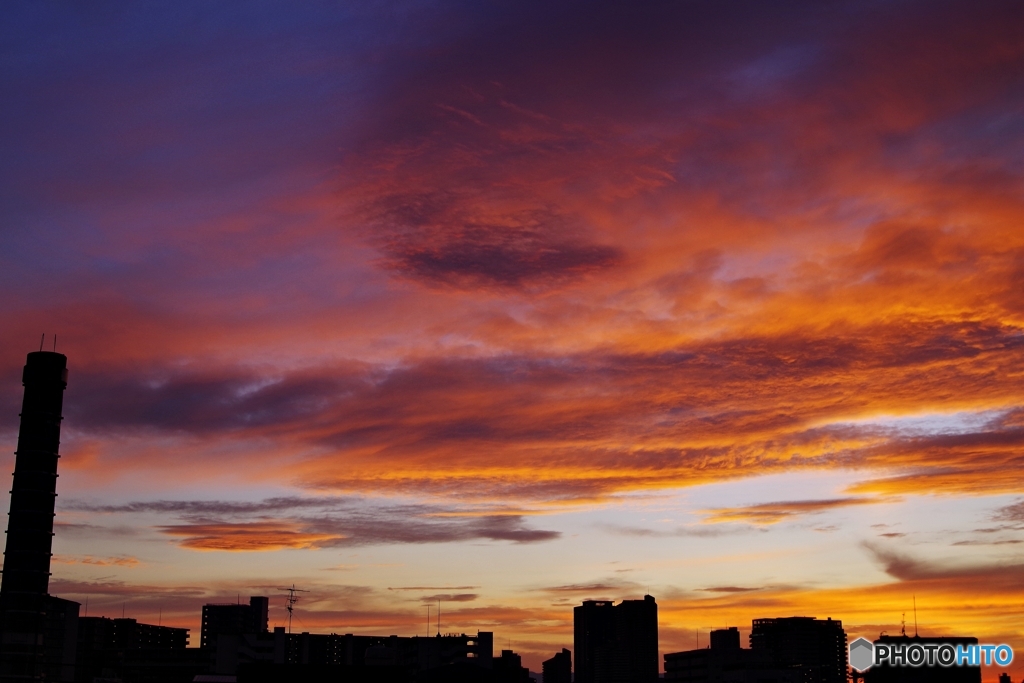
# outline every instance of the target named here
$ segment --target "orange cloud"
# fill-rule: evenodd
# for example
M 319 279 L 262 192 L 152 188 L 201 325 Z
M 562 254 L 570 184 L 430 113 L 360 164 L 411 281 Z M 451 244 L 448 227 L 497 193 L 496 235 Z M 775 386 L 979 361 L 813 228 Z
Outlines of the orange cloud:
M 100 505 L 78 502 L 68 506 L 77 514 L 128 515 L 151 514 L 177 517 L 182 523 L 156 526 L 163 534 L 182 539 L 180 546 L 203 550 L 261 551 L 288 548 L 320 548 L 398 543 L 402 544 L 445 543 L 483 539 L 523 544 L 551 541 L 559 537 L 561 532 L 534 528 L 527 525 L 525 515 L 507 510 L 492 510 L 485 506 L 458 505 L 398 504 L 360 497 L 298 496 L 252 501 L 139 501 L 116 505 Z M 90 525 L 64 525 L 82 535 L 109 534 L 114 527 Z
M 140 565 L 140 560 L 134 557 L 128 556 L 123 556 L 100 558 L 89 556 L 82 556 L 78 557 L 74 556 L 54 555 L 51 561 L 60 564 L 80 564 L 98 566 L 119 566 L 132 568 Z
M 1015 407 L 1021 399 L 1014 373 L 1022 352 L 1017 328 L 973 322 L 953 323 L 933 320 L 848 328 L 843 333 L 808 330 L 721 340 L 691 341 L 669 350 L 642 352 L 587 352 L 546 358 L 523 354 L 481 358 L 425 359 L 392 369 L 341 365 L 266 376 L 241 368 L 213 373 L 164 372 L 157 378 L 80 376 L 79 391 L 89 402 L 68 416 L 82 428 L 163 433 L 176 442 L 180 460 L 200 459 L 203 449 L 216 448 L 226 455 L 218 466 L 232 468 L 231 452 L 263 460 L 252 476 L 288 477 L 308 487 L 346 491 L 440 491 L 453 487 L 477 497 L 495 500 L 508 496 L 549 501 L 594 499 L 625 490 L 696 485 L 717 480 L 798 469 L 849 467 L 865 472 L 857 490 L 891 495 L 903 492 L 993 492 L 1018 490 L 1021 483 L 1011 475 L 1023 434 Z M 915 427 L 922 414 L 932 423 Z
M 308 533 L 297 526 L 286 522 L 268 521 L 264 522 L 221 523 L 201 523 L 182 525 L 169 525 L 159 528 L 163 533 L 184 539 L 178 542 L 183 547 L 197 550 L 220 551 L 264 551 L 291 548 L 313 548 L 322 547 L 325 543 L 337 541 L 344 537 L 327 534 Z
M 733 508 L 717 508 L 704 511 L 706 521 L 711 523 L 734 522 L 745 522 L 761 525 L 771 525 L 794 517 L 822 512 L 837 508 L 893 501 L 882 499 L 849 497 L 836 499 L 774 502 Z

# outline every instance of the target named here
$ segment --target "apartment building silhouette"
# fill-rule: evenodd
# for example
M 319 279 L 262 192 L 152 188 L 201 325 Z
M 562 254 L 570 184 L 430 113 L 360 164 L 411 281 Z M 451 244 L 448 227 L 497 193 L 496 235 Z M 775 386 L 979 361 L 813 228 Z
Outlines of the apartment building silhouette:
M 654 597 L 646 594 L 642 600 L 624 600 L 617 605 L 610 601 L 585 601 L 574 609 L 574 646 L 576 662 L 575 683 L 651 683 L 659 678 L 658 626 L 657 605 Z

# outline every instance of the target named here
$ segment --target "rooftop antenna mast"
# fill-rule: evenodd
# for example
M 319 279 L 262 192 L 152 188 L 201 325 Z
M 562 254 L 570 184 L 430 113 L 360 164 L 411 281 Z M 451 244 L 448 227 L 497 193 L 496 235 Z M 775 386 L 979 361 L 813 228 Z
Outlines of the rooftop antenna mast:
M 906 636 L 905 622 L 905 613 L 902 613 L 901 626 L 901 634 L 902 636 Z
M 295 588 L 294 584 L 290 587 L 280 587 L 276 590 L 286 591 L 288 592 L 288 596 L 286 600 L 286 607 L 288 614 L 288 633 L 291 634 L 292 628 L 292 621 L 294 606 L 299 598 L 295 593 L 308 592 L 310 591 Z

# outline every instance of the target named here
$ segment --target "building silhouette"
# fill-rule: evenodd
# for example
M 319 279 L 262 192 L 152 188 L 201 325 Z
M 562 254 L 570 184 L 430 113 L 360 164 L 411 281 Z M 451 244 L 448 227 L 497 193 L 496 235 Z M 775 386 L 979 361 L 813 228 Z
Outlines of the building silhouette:
M 508 650 L 502 650 L 499 658 L 495 658 L 493 664 L 494 675 L 493 679 L 502 681 L 504 683 L 531 683 L 531 679 L 527 668 L 522 666 L 522 657 L 509 648 Z
M 801 671 L 801 683 L 846 683 L 848 674 L 847 661 L 847 639 L 841 621 L 831 619 L 821 620 L 811 617 L 790 617 L 782 618 L 754 619 L 750 638 L 751 649 L 756 652 L 761 651 L 769 654 L 776 665 L 782 667 L 798 667 Z
M 201 634 L 200 647 L 207 649 L 216 647 L 218 635 L 238 636 L 244 634 L 266 633 L 268 628 L 269 598 L 262 596 L 251 596 L 248 604 L 207 604 L 202 607 Z
M 574 608 L 575 683 L 609 683 L 611 679 L 611 665 L 612 651 L 615 645 L 614 606 L 613 601 L 584 601 L 583 604 Z
M 145 624 L 130 618 L 78 617 L 77 646 L 74 680 L 80 683 L 92 683 L 97 680 L 146 681 L 150 683 L 184 681 L 209 669 L 209 656 L 198 649 L 188 649 L 189 629 Z
M 741 649 L 739 630 L 735 627 L 712 631 L 708 648 L 665 654 L 665 677 L 667 681 L 717 683 L 844 683 L 847 679 L 847 660 L 846 637 L 840 621 L 830 619 L 820 620 L 810 617 L 753 619 L 749 649 Z
M 585 601 L 574 609 L 574 647 L 576 659 L 575 683 L 649 683 L 657 680 L 659 671 L 657 606 L 654 597 L 647 595 L 641 600 L 624 600 L 616 606 L 610 601 Z
M 315 671 L 322 669 L 325 676 L 353 675 L 357 678 L 364 674 L 398 680 L 409 680 L 431 670 L 438 676 L 443 671 L 459 672 L 474 679 L 484 677 L 491 681 L 490 671 L 503 680 L 519 680 L 518 654 L 502 651 L 503 660 L 493 656 L 493 632 L 439 635 L 434 637 L 369 636 L 346 634 L 287 633 L 284 627 L 275 627 L 271 633 L 265 629 L 265 621 L 252 622 L 237 618 L 249 605 L 238 605 L 204 605 L 205 647 L 211 663 L 209 672 L 214 675 L 238 675 L 249 680 L 270 680 L 271 673 L 283 679 L 302 678 L 301 671 L 313 677 Z M 239 632 L 238 623 L 256 626 Z M 257 605 L 265 598 L 251 598 L 250 605 Z
M 725 629 L 718 629 L 710 631 L 710 649 L 722 651 L 733 651 L 741 649 L 741 641 L 739 631 L 737 627 L 729 627 Z
M 67 385 L 67 358 L 62 354 L 40 351 L 28 354 L 22 377 L 24 391 L 10 505 L 2 579 L 0 583 L 0 681 L 66 680 L 74 666 L 74 634 L 69 631 L 77 618 L 77 604 L 48 596 L 60 431 L 64 390 Z
M 567 649 L 563 648 L 561 652 L 557 653 L 551 658 L 542 662 L 542 683 L 572 683 L 572 661 L 571 652 Z
M 689 683 L 803 683 L 802 672 L 798 667 L 779 666 L 775 662 L 771 652 L 764 650 L 741 649 L 740 633 L 736 627 L 711 631 L 710 647 L 668 654 L 664 655 L 665 665 L 665 680 Z
M 366 636 L 350 634 L 288 634 L 282 626 L 267 634 L 246 634 L 236 640 L 229 636 L 220 636 L 213 673 L 221 675 L 237 674 L 239 682 L 330 681 L 393 681 L 403 683 L 474 683 L 527 683 L 529 672 L 521 666 L 521 657 L 510 650 L 503 650 L 500 657 L 493 656 L 493 632 L 439 635 L 434 637 Z

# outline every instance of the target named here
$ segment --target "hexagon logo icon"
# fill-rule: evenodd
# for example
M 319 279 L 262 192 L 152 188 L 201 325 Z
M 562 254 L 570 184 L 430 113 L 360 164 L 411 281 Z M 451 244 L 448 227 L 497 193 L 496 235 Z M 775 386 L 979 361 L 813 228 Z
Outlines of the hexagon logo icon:
M 851 667 L 859 672 L 863 672 L 872 666 L 874 659 L 874 645 L 866 639 L 861 637 L 851 643 L 849 647 L 849 662 Z

